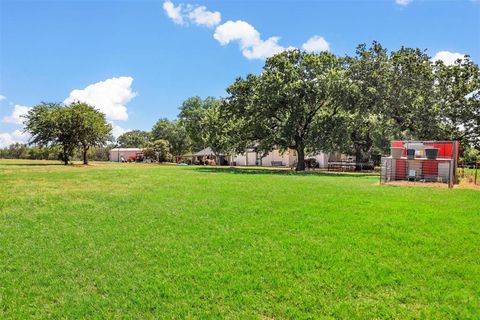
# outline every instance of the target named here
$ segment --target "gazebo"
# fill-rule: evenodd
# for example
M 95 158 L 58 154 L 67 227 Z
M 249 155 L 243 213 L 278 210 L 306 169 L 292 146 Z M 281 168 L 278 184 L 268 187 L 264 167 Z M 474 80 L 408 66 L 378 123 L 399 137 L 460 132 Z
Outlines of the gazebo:
M 210 147 L 207 147 L 203 149 L 192 155 L 193 159 L 193 163 L 198 164 L 203 164 L 216 165 L 216 162 L 217 156 Z

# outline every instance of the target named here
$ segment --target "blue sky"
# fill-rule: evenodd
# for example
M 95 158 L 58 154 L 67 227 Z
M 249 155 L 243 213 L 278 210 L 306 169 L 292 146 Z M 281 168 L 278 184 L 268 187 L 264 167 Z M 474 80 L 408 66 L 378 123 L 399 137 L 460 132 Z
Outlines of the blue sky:
M 224 96 L 226 87 L 234 81 L 236 77 L 261 71 L 265 57 L 291 46 L 315 51 L 328 50 L 340 55 L 353 54 L 357 44 L 377 40 L 392 51 L 403 45 L 425 49 L 432 57 L 441 52 L 437 57 L 448 61 L 460 54 L 469 54 L 475 62 L 480 61 L 480 1 L 463 0 L 451 1 L 416 0 L 330 1 L 193 1 L 189 2 L 154 0 L 124 1 L 120 0 L 56 1 L 0 0 L 0 146 L 29 139 L 22 131 L 18 116 L 40 101 L 62 101 L 84 100 L 100 108 L 114 125 L 117 134 L 126 129 L 149 129 L 159 117 L 175 118 L 182 101 L 191 96 Z

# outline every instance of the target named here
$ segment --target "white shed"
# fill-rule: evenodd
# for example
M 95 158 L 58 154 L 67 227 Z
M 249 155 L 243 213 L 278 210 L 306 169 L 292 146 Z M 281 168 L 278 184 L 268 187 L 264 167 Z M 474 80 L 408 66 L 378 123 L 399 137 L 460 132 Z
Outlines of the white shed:
M 129 157 L 134 156 L 138 153 L 142 153 L 142 149 L 136 148 L 114 148 L 109 151 L 109 160 L 113 162 L 123 162 L 128 161 Z
M 279 167 L 292 167 L 296 166 L 297 161 L 298 157 L 296 150 L 290 149 L 282 152 L 278 149 L 273 150 L 263 157 L 259 154 L 253 149 L 248 149 L 242 154 L 238 154 L 233 157 L 233 160 L 237 166 L 255 166 L 272 167 L 270 166 Z M 328 162 L 329 154 L 325 153 L 319 153 L 306 156 L 305 159 L 311 158 L 315 158 L 318 163 L 320 168 L 324 168 L 328 167 Z

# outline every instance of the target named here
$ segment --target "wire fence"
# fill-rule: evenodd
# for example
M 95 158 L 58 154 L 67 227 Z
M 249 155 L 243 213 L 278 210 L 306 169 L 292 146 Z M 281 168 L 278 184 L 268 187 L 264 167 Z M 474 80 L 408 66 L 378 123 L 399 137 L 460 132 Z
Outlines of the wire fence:
M 458 177 L 468 183 L 472 183 L 476 185 L 480 185 L 480 161 L 478 160 L 474 162 L 469 162 L 461 161 L 459 165 L 458 172 Z
M 446 186 L 453 187 L 453 185 L 456 181 L 456 175 L 454 171 L 455 164 L 453 159 L 420 160 L 414 159 L 394 159 L 390 157 L 385 157 L 381 159 L 381 165 L 380 180 L 382 184 L 385 184 L 394 182 L 431 183 L 445 184 Z

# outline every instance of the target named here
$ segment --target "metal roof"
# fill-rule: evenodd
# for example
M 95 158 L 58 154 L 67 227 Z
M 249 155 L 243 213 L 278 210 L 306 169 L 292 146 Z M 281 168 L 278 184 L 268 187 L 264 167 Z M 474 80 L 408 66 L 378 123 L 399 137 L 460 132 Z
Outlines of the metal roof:
M 116 148 L 109 150 L 112 151 L 117 152 L 128 151 L 142 151 L 142 149 L 138 148 Z
M 205 148 L 194 154 L 192 155 L 195 156 L 204 156 L 215 155 L 215 154 L 211 148 L 210 147 L 206 147 L 208 148 Z

